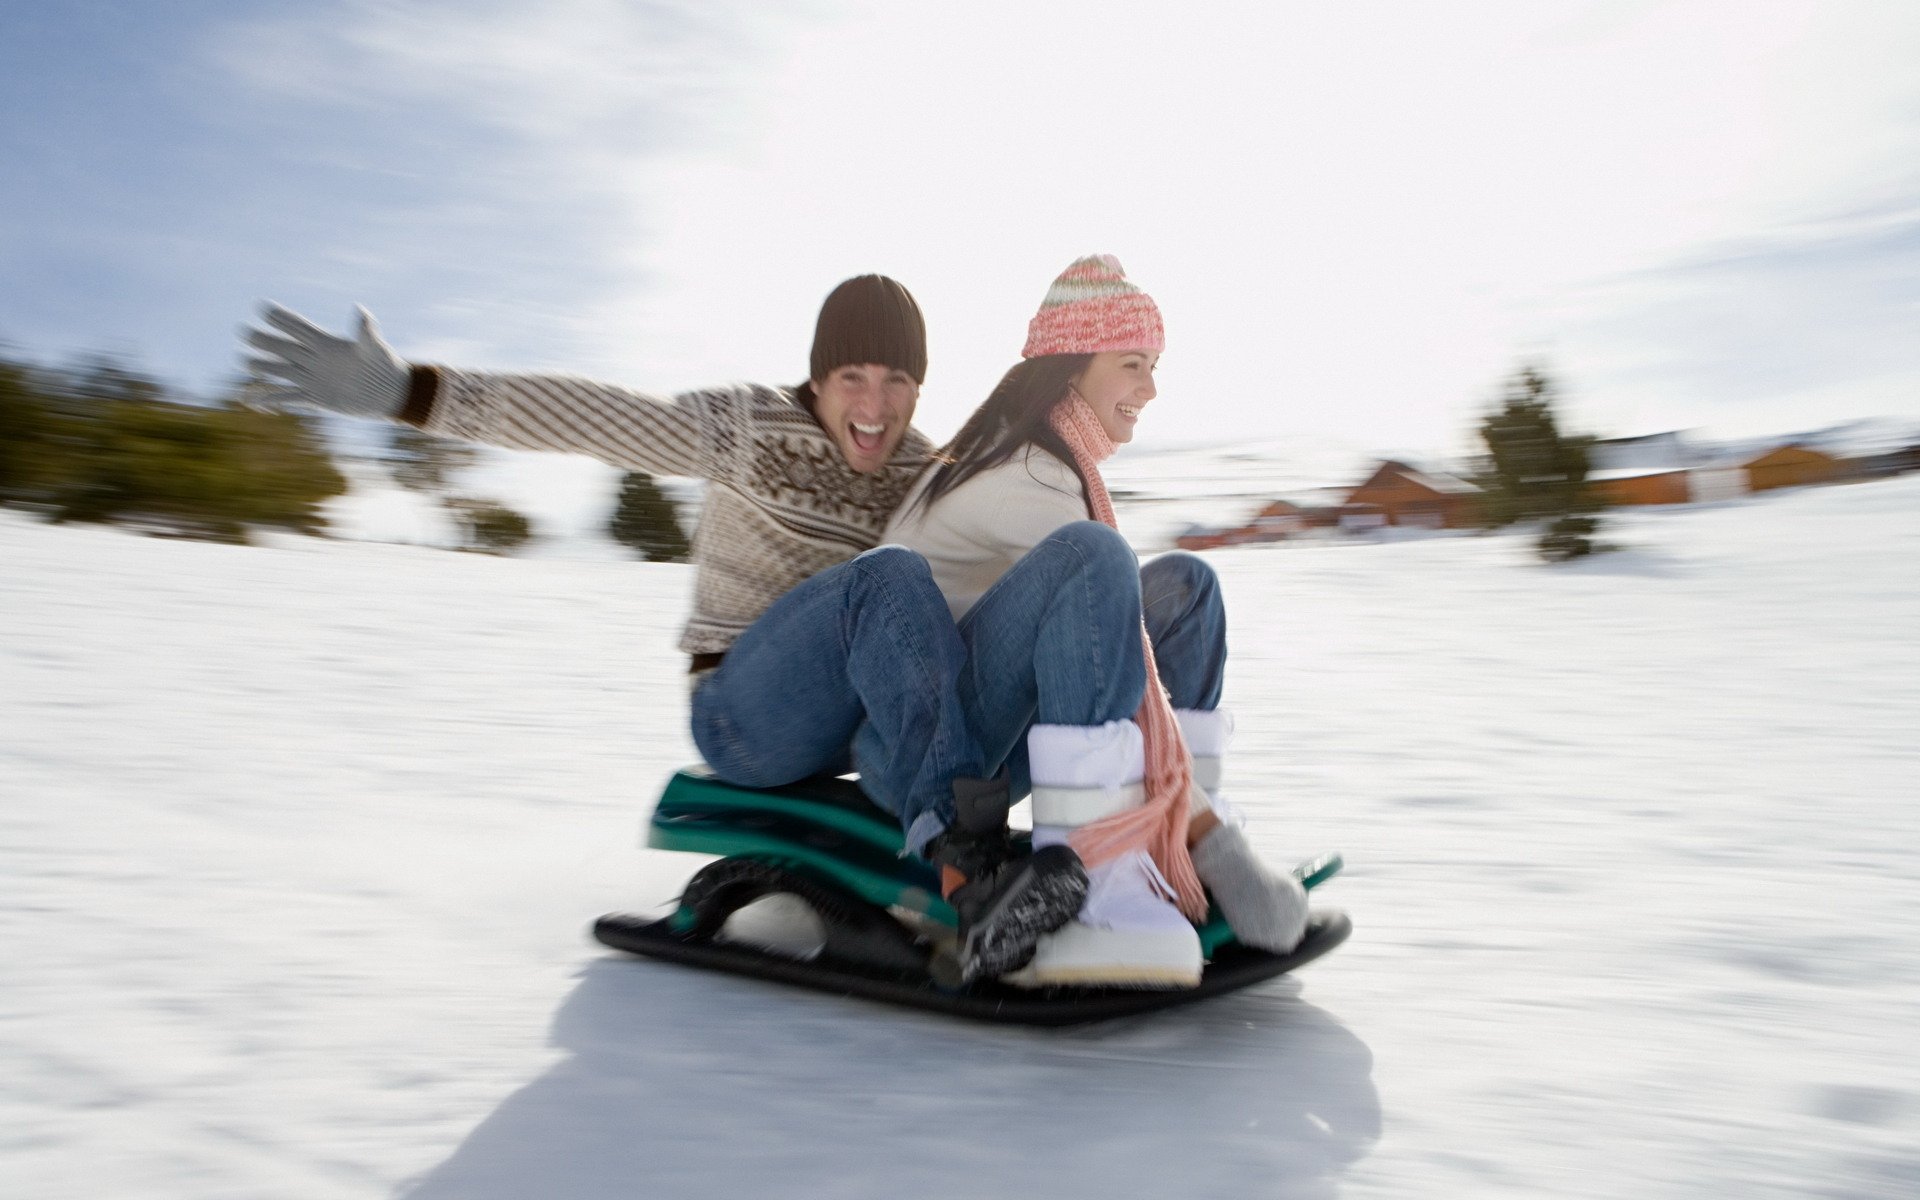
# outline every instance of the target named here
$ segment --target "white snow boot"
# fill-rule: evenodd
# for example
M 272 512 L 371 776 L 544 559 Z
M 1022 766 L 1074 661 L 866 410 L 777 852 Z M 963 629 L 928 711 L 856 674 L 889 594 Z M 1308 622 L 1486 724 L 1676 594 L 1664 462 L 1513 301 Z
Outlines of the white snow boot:
M 1172 891 L 1144 849 L 1089 869 L 1086 901 L 1073 921 L 1040 939 L 1030 966 L 1007 979 L 1023 986 L 1178 988 L 1198 986 L 1204 964 L 1198 933 L 1173 902 Z M 1144 747 L 1139 727 L 1129 720 L 1094 726 L 1037 725 L 1027 735 L 1033 785 L 1034 847 L 1065 844 L 1075 828 L 1145 804 Z
M 1192 757 L 1196 789 L 1192 807 L 1199 812 L 1202 800 L 1221 822 L 1192 848 L 1194 868 L 1240 942 L 1255 948 L 1283 954 L 1294 950 L 1304 933 L 1310 908 L 1303 885 L 1289 873 L 1274 873 L 1257 858 L 1242 829 L 1244 818 L 1221 798 L 1220 787 L 1225 748 L 1232 729 L 1231 716 L 1223 710 L 1175 710 Z

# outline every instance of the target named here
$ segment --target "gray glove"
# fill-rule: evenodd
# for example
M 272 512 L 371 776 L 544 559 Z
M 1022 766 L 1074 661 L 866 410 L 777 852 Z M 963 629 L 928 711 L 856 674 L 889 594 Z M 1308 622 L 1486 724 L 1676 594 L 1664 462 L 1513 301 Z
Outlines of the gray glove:
M 245 328 L 244 337 L 253 352 L 246 360 L 250 374 L 265 387 L 257 396 L 263 407 L 305 406 L 356 417 L 391 418 L 400 414 L 407 396 L 411 371 L 381 337 L 371 313 L 357 306 L 358 326 L 354 340 L 334 336 L 298 314 L 274 303 L 264 304 L 261 319 L 279 333 L 256 327 Z

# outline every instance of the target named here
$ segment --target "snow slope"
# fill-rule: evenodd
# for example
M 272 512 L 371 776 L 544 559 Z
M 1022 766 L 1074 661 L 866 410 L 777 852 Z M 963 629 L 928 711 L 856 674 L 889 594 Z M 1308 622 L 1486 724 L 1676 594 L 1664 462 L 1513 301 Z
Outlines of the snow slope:
M 1321 895 L 1355 914 L 1355 939 L 1294 979 L 1162 1017 L 1054 1033 L 983 1028 L 602 954 L 584 935 L 594 914 L 667 902 L 694 860 L 635 848 L 639 825 L 664 774 L 689 758 L 674 637 L 689 581 L 685 568 L 585 561 L 492 559 L 403 547 L 288 539 L 262 549 L 191 544 L 0 519 L 0 1194 L 25 1197 L 321 1198 L 1155 1196 L 1909 1196 L 1920 1192 L 1920 1057 L 1909 1045 L 1920 1002 L 1920 738 L 1920 477 L 1622 518 L 1615 535 L 1635 548 L 1571 570 L 1533 565 L 1520 538 L 1447 536 L 1388 544 L 1242 548 L 1215 553 L 1235 623 L 1228 700 L 1240 719 L 1229 787 L 1275 860 L 1337 845 L 1350 871 Z

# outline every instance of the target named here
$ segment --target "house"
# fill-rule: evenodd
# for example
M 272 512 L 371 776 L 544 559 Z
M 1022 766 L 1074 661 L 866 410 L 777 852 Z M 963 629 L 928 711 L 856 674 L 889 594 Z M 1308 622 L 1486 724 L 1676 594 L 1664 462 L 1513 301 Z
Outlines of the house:
M 1479 489 L 1466 481 L 1444 473 L 1423 471 L 1403 462 L 1385 460 L 1360 485 L 1347 494 L 1345 506 L 1356 518 L 1350 522 L 1343 513 L 1342 527 L 1377 524 L 1431 528 L 1458 528 L 1476 523 Z
M 1792 439 L 1793 443 L 1828 454 L 1839 461 L 1835 481 L 1859 481 L 1880 478 L 1920 469 L 1920 426 L 1907 419 L 1891 418 L 1868 418 L 1848 422 Z
M 1686 503 L 1696 498 L 1692 471 L 1685 468 L 1655 468 L 1628 467 L 1588 472 L 1587 482 L 1591 490 L 1608 506 L 1659 505 Z
M 1876 477 L 1920 471 L 1920 441 L 1897 449 L 1884 451 L 1872 456 L 1867 465 L 1874 472 Z
M 1848 481 L 1862 481 L 1888 477 L 1920 469 L 1920 444 L 1910 446 L 1873 451 L 1843 458 L 1841 465 L 1841 478 Z
M 1748 493 L 1748 479 L 1743 460 L 1719 460 L 1698 465 L 1688 473 L 1692 500 L 1699 502 L 1717 502 L 1731 500 Z
M 1780 488 L 1828 482 L 1836 477 L 1841 466 L 1839 458 L 1820 450 L 1798 442 L 1784 444 L 1748 460 L 1744 465 L 1749 490 L 1756 492 Z
M 1277 499 L 1263 505 L 1245 522 L 1237 526 L 1191 525 L 1175 538 L 1177 548 L 1198 551 L 1234 545 L 1262 544 L 1284 541 L 1320 530 L 1343 528 L 1343 519 L 1355 511 L 1337 503 L 1325 503 L 1330 497 L 1324 494 L 1333 489 L 1314 489 L 1295 500 Z
M 1808 437 L 1785 442 L 1757 443 L 1742 449 L 1721 446 L 1716 452 L 1690 445 L 1683 434 L 1676 431 L 1643 436 L 1597 441 L 1590 449 L 1588 483 L 1609 505 L 1668 504 L 1729 499 L 1752 492 L 1835 480 L 1843 475 L 1843 456 Z
M 1254 516 L 1248 528 L 1256 536 L 1251 540 L 1264 541 L 1279 540 L 1305 532 L 1310 526 L 1311 514 L 1307 508 L 1286 500 L 1276 500 L 1262 507 Z
M 1175 538 L 1177 548 L 1193 551 L 1212 549 L 1230 545 L 1266 543 L 1284 540 L 1308 529 L 1307 510 L 1289 501 L 1278 500 L 1265 505 L 1245 524 L 1233 527 L 1192 525 Z
M 1189 527 L 1175 538 L 1175 545 L 1178 549 L 1190 551 L 1200 551 L 1213 549 L 1232 544 L 1231 537 L 1233 531 L 1201 525 L 1194 525 Z
M 1688 442 L 1684 431 L 1667 431 L 1654 434 L 1597 440 L 1588 448 L 1590 478 L 1599 473 L 1635 470 L 1649 472 L 1681 469 L 1697 464 L 1701 454 Z
M 1700 498 L 1693 471 L 1702 458 L 1681 431 L 1668 431 L 1654 434 L 1596 441 L 1589 449 L 1587 483 L 1604 503 L 1611 506 L 1678 504 Z

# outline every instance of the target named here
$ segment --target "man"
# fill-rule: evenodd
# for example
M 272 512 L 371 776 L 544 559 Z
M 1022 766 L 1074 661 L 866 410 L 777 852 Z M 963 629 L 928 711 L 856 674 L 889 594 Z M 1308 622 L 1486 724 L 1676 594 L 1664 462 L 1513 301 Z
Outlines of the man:
M 692 611 L 679 645 L 690 657 L 692 737 L 719 778 L 745 786 L 768 787 L 857 766 L 866 795 L 902 820 L 910 850 L 940 864 L 947 894 L 961 914 L 963 970 L 969 978 L 994 976 L 1023 964 L 1039 937 L 1070 919 L 1085 893 L 1085 872 L 1070 854 L 1012 860 L 1005 826 L 1006 784 L 980 780 L 982 757 L 956 690 L 966 651 L 923 558 L 900 547 L 872 547 L 932 448 L 910 425 L 927 362 L 923 317 L 908 290 L 886 276 L 865 275 L 841 283 L 825 300 L 817 322 L 807 382 L 793 387 L 735 384 L 665 397 L 567 376 L 482 372 L 406 363 L 389 347 L 364 309 L 352 340 L 332 335 L 290 310 L 269 304 L 262 327 L 246 330 L 252 373 L 268 382 L 270 399 L 354 416 L 401 421 L 440 435 L 511 448 L 582 453 L 624 469 L 706 479 L 708 496 L 692 542 L 696 572 Z

